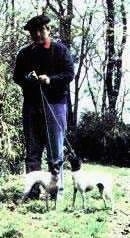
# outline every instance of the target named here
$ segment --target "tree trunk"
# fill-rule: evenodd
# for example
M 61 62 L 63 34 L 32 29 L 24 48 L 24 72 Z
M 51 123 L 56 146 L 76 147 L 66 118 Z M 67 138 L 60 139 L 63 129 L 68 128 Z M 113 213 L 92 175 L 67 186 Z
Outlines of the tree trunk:
M 10 63 L 11 68 L 13 71 L 15 59 L 15 45 L 16 45 L 14 32 L 15 28 L 15 1 L 13 0 L 11 0 L 11 29 L 10 44 L 10 58 L 11 56 Z
M 116 97 L 115 96 L 113 91 L 113 87 L 112 83 L 113 79 L 113 75 L 115 63 L 115 51 L 114 30 L 114 20 L 115 16 L 114 1 L 112 0 L 106 0 L 107 6 L 107 27 L 106 38 L 107 46 L 108 58 L 106 74 L 106 81 L 107 91 L 109 103 L 109 109 L 110 113 L 115 114 Z
M 107 58 L 106 63 L 107 61 L 106 70 L 106 74 L 104 78 L 104 84 L 106 84 L 106 88 L 108 97 L 109 107 L 109 112 L 114 121 L 115 118 L 116 120 L 117 115 L 116 104 L 119 93 L 121 83 L 122 75 L 122 56 L 124 48 L 126 41 L 126 34 L 127 26 L 126 13 L 124 4 L 124 0 L 121 0 L 120 11 L 122 18 L 122 33 L 123 31 L 121 44 L 122 45 L 118 46 L 118 50 L 115 51 L 115 45 L 116 47 L 115 40 L 115 34 L 114 30 L 115 22 L 115 15 L 114 0 L 106 0 L 107 10 L 107 18 L 106 16 L 107 23 L 106 42 L 106 52 Z M 105 72 L 105 67 L 104 70 Z

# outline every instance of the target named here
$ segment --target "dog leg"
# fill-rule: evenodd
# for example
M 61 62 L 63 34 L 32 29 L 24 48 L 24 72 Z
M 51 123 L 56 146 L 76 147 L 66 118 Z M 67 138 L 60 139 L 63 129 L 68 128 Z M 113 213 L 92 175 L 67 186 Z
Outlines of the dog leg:
M 32 185 L 28 184 L 25 188 L 24 191 L 21 203 L 24 203 L 28 198 L 32 188 Z
M 56 206 L 57 198 L 55 198 L 54 203 L 54 208 L 56 211 Z
M 98 185 L 97 183 L 97 186 L 99 190 L 100 195 L 104 202 L 105 208 L 106 210 L 107 207 L 106 198 L 103 184 L 99 183 Z
M 75 207 L 75 203 L 77 191 L 77 189 L 78 188 L 74 187 L 73 197 L 73 201 L 72 205 L 73 209 Z
M 105 206 L 105 208 L 109 207 L 107 206 L 107 202 L 108 200 L 111 204 L 111 209 L 113 213 L 114 209 L 114 206 L 112 196 L 112 192 L 110 190 L 108 191 L 104 189 L 102 194 L 102 198 L 104 202 Z
M 103 191 L 102 196 L 102 198 L 104 202 L 105 208 L 106 209 L 107 208 L 106 197 Z
M 81 191 L 82 203 L 82 209 L 85 209 L 85 195 L 84 191 Z
M 111 209 L 113 213 L 114 211 L 114 204 L 113 200 L 112 193 L 111 191 L 104 191 L 105 194 L 104 195 L 106 199 L 110 201 L 111 205 Z
M 23 197 L 22 198 L 21 204 L 25 202 L 27 199 L 30 192 L 31 191 L 24 193 Z
M 45 195 L 46 206 L 46 210 L 49 211 L 49 203 L 48 198 L 49 200 L 49 195 L 47 191 L 46 190 Z

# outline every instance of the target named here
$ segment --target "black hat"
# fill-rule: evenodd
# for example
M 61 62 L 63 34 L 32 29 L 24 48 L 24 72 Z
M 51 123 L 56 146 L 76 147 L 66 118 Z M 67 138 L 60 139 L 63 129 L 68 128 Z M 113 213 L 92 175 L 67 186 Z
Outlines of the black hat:
M 29 31 L 42 27 L 44 25 L 48 24 L 50 22 L 50 18 L 48 16 L 42 15 L 38 15 L 40 16 L 36 16 L 32 18 L 28 21 L 24 27 L 24 30 L 28 30 Z

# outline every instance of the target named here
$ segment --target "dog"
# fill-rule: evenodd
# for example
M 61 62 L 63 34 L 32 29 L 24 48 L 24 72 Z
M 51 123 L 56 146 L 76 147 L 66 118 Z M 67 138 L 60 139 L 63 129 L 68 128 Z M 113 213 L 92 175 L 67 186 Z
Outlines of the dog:
M 47 171 L 33 171 L 26 174 L 25 173 L 24 184 L 24 191 L 22 201 L 22 203 L 26 201 L 34 188 L 38 188 L 38 190 L 40 185 L 41 185 L 45 191 L 45 196 L 46 206 L 47 212 L 49 209 L 49 204 L 48 202 L 49 198 L 49 194 L 54 201 L 55 203 L 55 208 L 56 210 L 56 205 L 58 189 L 59 175 L 61 164 L 62 166 L 61 162 L 53 164 L 51 162 L 49 165 L 49 172 Z
M 78 191 L 81 193 L 82 199 L 82 208 L 85 209 L 85 192 L 91 191 L 92 190 L 97 187 L 102 198 L 104 202 L 105 208 L 107 208 L 107 203 L 108 199 L 111 203 L 111 207 L 113 211 L 112 187 L 113 187 L 112 177 L 108 174 L 92 171 L 94 172 L 88 171 L 82 171 L 81 166 L 81 161 L 78 157 L 74 156 L 76 157 L 70 155 L 68 158 L 69 161 L 71 165 L 72 177 L 74 190 L 73 195 L 73 200 L 72 204 L 73 208 L 75 207 L 75 203 L 77 191 Z

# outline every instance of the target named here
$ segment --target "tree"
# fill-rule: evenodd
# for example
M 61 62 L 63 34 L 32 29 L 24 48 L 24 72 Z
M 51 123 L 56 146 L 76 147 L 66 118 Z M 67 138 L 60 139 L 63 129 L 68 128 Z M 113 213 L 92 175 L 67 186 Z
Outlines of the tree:
M 86 77 L 88 80 L 87 76 L 88 67 L 88 63 L 87 59 L 88 57 L 89 51 L 91 48 L 91 43 L 92 43 L 90 39 L 91 39 L 89 34 L 93 18 L 94 10 L 96 6 L 97 2 L 97 0 L 95 0 L 94 5 L 92 9 L 89 14 L 88 16 L 86 11 L 85 10 L 84 16 L 81 17 L 82 26 L 81 29 L 81 40 L 80 47 L 79 62 L 77 71 L 75 75 L 75 91 L 74 108 L 73 125 L 75 131 L 76 131 L 77 125 L 78 103 L 79 99 L 79 93 L 85 79 Z M 82 68 L 85 67 L 85 72 L 81 82 L 80 84 L 80 77 L 82 72 Z M 90 92 L 93 97 L 93 101 L 94 103 L 94 98 L 89 81 L 88 82 L 88 84 Z M 88 19 L 88 24 L 86 24 L 86 20 Z
M 119 45 L 115 40 L 115 14 L 116 16 L 115 8 L 115 4 L 114 0 L 106 0 L 106 5 L 107 9 L 106 18 L 107 25 L 106 34 L 106 41 L 105 56 L 105 60 L 106 64 L 104 68 L 105 75 L 104 80 L 104 95 L 102 109 L 102 113 L 104 113 L 105 105 L 106 93 L 107 93 L 109 105 L 109 111 L 110 115 L 114 118 L 112 119 L 115 120 L 117 112 L 116 109 L 116 104 L 119 93 L 121 83 L 122 75 L 122 56 L 126 41 L 127 21 L 126 17 L 126 13 L 124 4 L 124 0 L 120 0 L 120 11 L 122 23 L 122 37 L 121 42 Z

